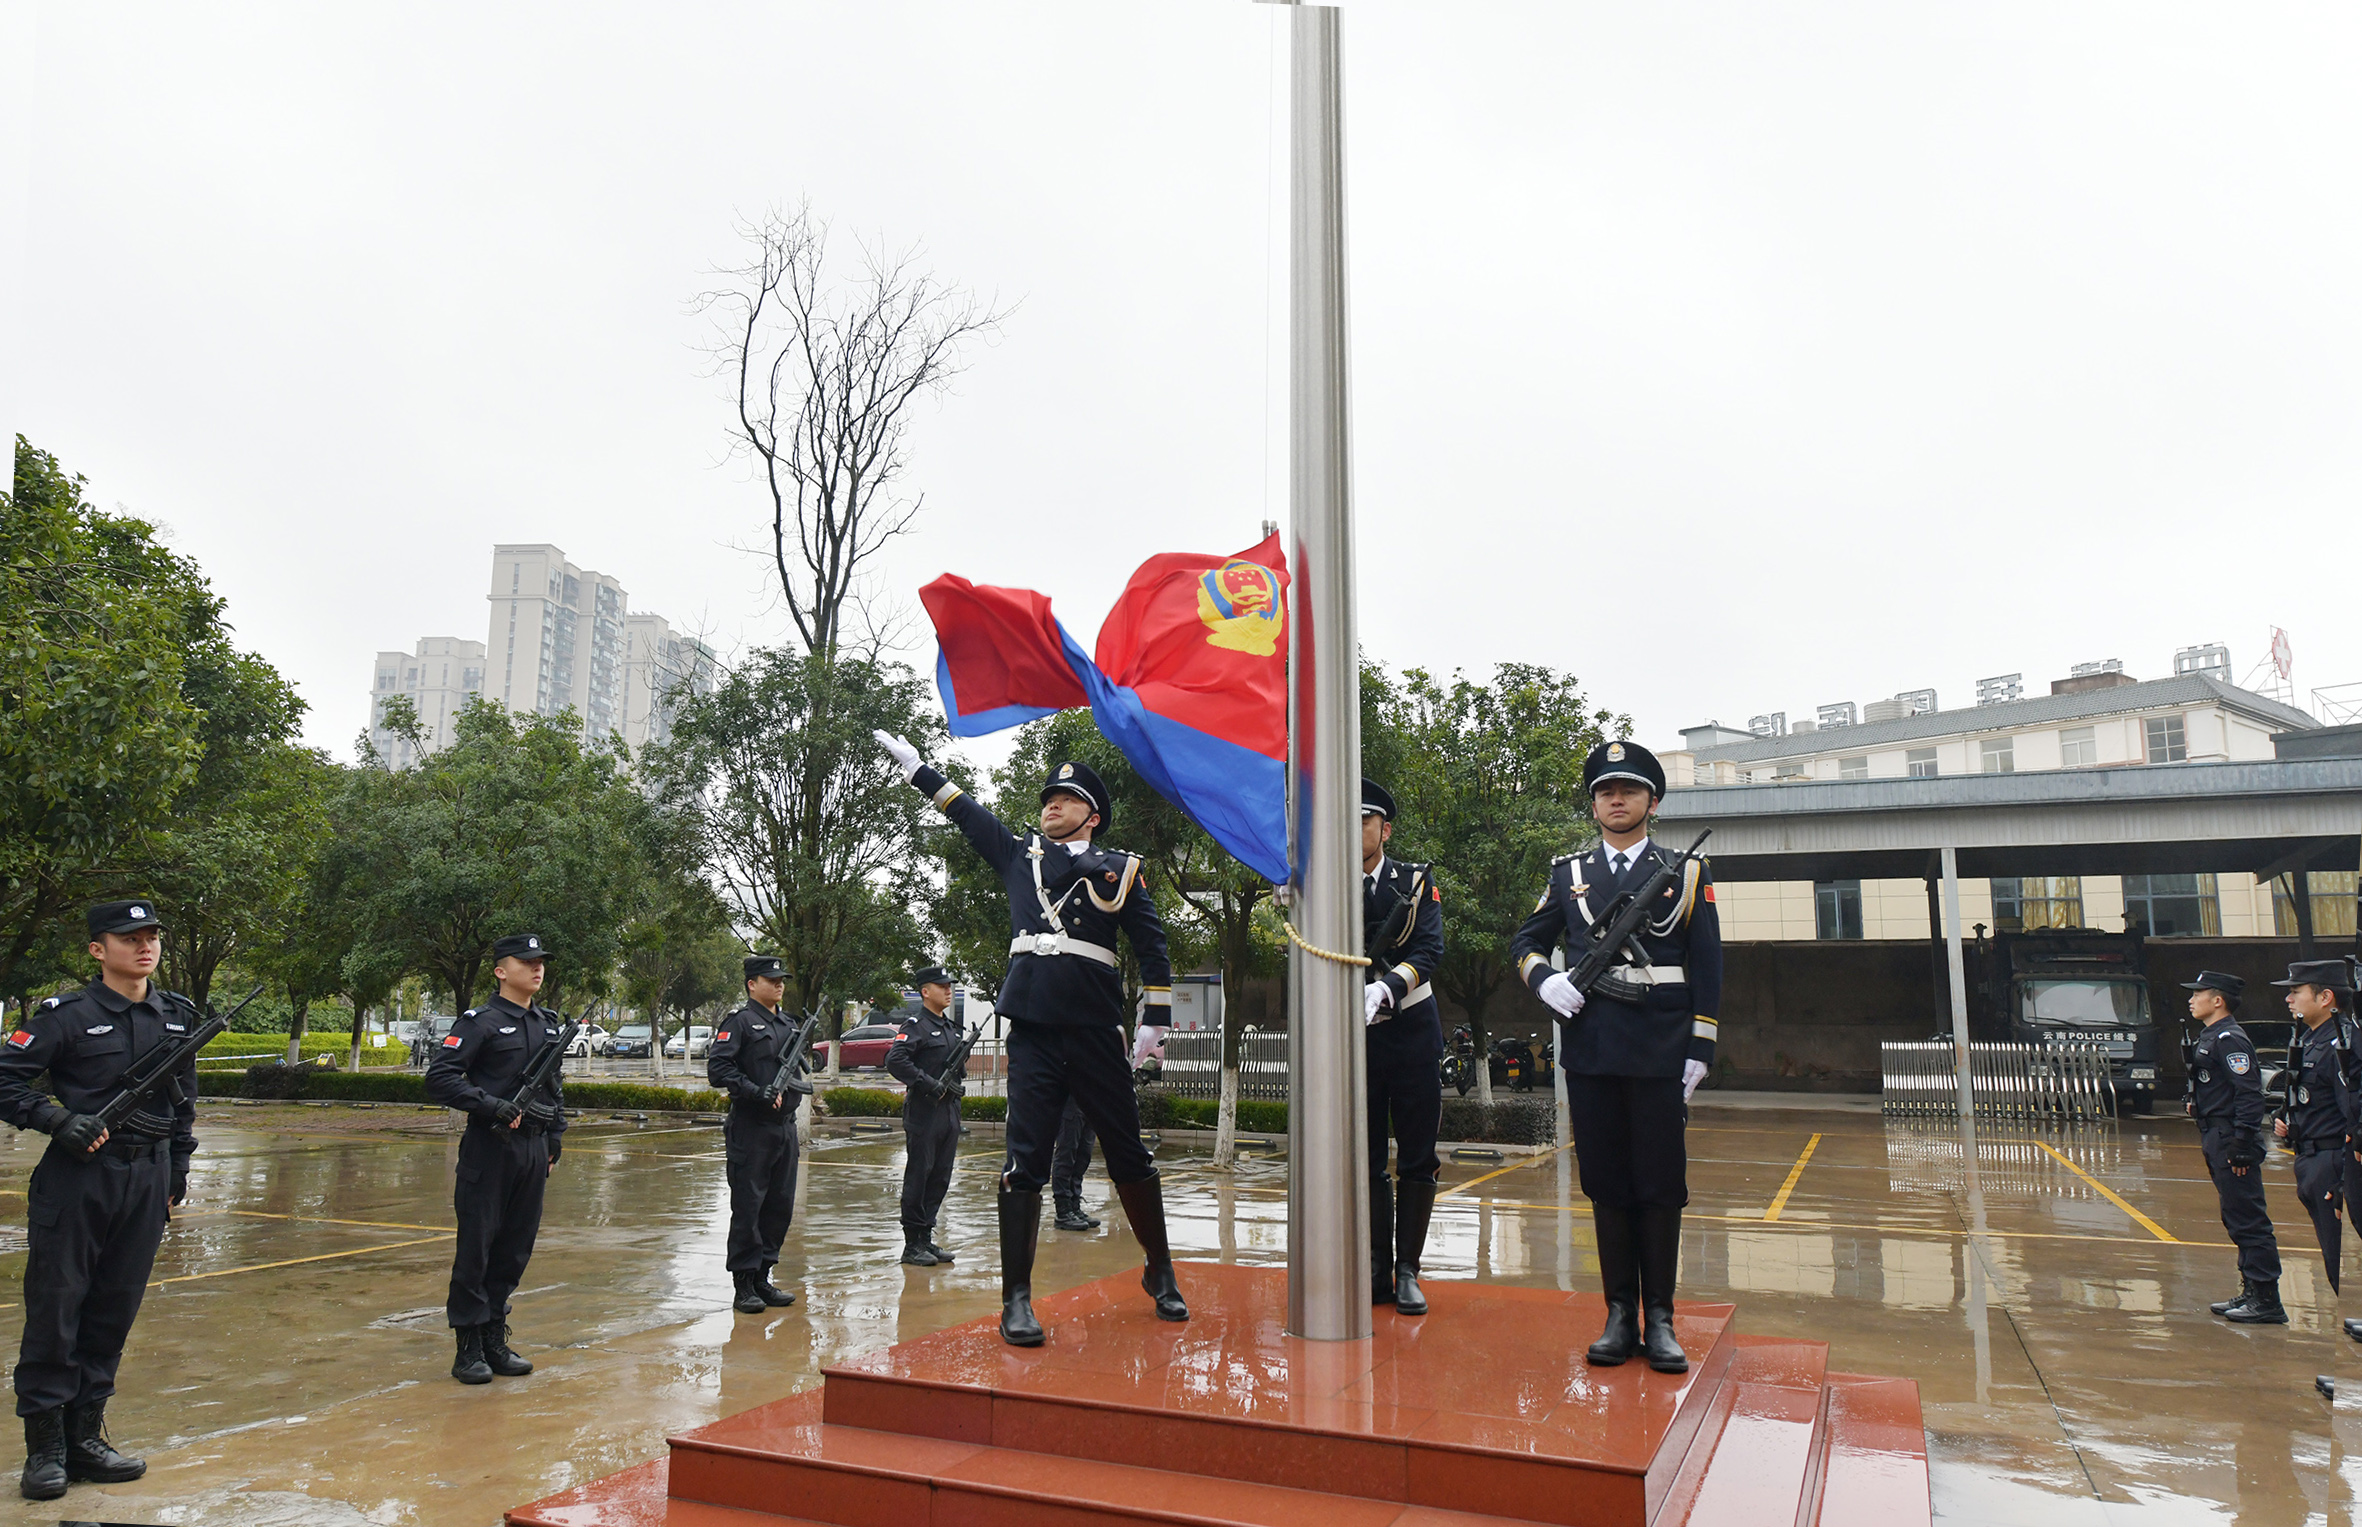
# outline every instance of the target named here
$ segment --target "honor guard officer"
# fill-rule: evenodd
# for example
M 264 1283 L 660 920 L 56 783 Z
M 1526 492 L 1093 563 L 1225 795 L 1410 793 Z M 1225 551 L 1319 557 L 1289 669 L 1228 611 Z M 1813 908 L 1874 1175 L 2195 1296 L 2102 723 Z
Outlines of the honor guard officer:
M 1586 952 L 1620 893 L 1637 892 L 1655 871 L 1675 858 L 1648 838 L 1648 815 L 1665 790 L 1663 769 L 1651 751 L 1626 739 L 1596 746 L 1584 763 L 1584 780 L 1602 841 L 1589 852 L 1555 860 L 1548 886 L 1515 937 L 1511 953 L 1530 989 L 1560 1017 L 1560 1055 L 1584 1195 L 1592 1202 L 1607 1311 L 1606 1331 L 1586 1356 L 1593 1365 L 1617 1366 L 1639 1351 L 1658 1372 L 1685 1372 L 1688 1363 L 1673 1330 L 1674 1297 L 1686 1187 L 1685 1104 L 1713 1062 L 1722 979 L 1722 950 L 1711 879 L 1702 860 L 1692 859 L 1636 936 L 1640 959 L 1628 952 L 1587 998 L 1548 958 L 1553 946 L 1564 944 L 1569 965 Z
M 559 1160 L 564 1122 L 561 1084 L 553 1074 L 547 1092 L 526 1100 L 512 1097 L 533 1057 L 563 1027 L 556 1015 L 533 1004 L 546 974 L 547 943 L 536 934 L 517 934 L 495 941 L 493 974 L 499 991 L 488 1003 L 459 1015 L 437 1049 L 423 1084 L 428 1099 L 469 1115 L 458 1153 L 454 1199 L 457 1235 L 446 1313 L 458 1341 L 452 1376 L 467 1385 L 529 1374 L 533 1365 L 508 1347 L 507 1305 L 531 1257 L 542 1213 L 546 1179 Z
M 2271 983 L 2286 990 L 2286 1005 L 2300 1024 L 2286 1117 L 2275 1121 L 2275 1131 L 2296 1154 L 2294 1173 L 2300 1198 L 2314 1227 L 2333 1293 L 2340 1287 L 2344 1168 L 2349 1156 L 2351 1068 L 2356 1064 L 2346 1017 L 2353 998 L 2352 970 L 2342 959 L 2291 964 L 2286 980 Z
M 1443 917 L 1429 866 L 1393 859 L 1384 852 L 1393 830 L 1396 803 L 1386 789 L 1365 778 L 1362 783 L 1362 858 L 1365 878 L 1364 949 L 1374 978 L 1365 985 L 1367 1143 L 1369 1158 L 1373 1300 L 1413 1317 L 1428 1311 L 1419 1282 L 1420 1262 L 1437 1189 L 1443 1035 L 1439 1009 L 1430 985 L 1443 953 Z M 1388 1131 L 1394 1137 L 1395 1181 L 1387 1178 Z
M 1162 1320 L 1185 1321 L 1189 1315 L 1173 1270 L 1158 1174 L 1139 1136 L 1138 1106 L 1124 1046 L 1122 988 L 1114 945 L 1119 929 L 1130 942 L 1142 978 L 1144 1008 L 1170 1008 L 1170 972 L 1165 937 L 1139 856 L 1094 847 L 1090 838 L 1112 821 L 1112 798 L 1094 770 L 1078 761 L 1055 764 L 1041 791 L 1040 830 L 1019 837 L 932 768 L 904 741 L 880 731 L 877 738 L 916 788 L 928 795 L 1002 878 L 1012 916 L 1011 962 L 996 1007 L 1009 1018 L 1007 1152 L 998 1198 L 1004 1303 L 1000 1331 L 1010 1345 L 1039 1346 L 1045 1337 L 1030 1305 L 1030 1284 L 1041 1206 L 1064 1102 L 1075 1099 L 1106 1154 L 1108 1172 L 1147 1262 L 1142 1282 Z
M 1064 1231 L 1085 1232 L 1099 1228 L 1101 1221 L 1084 1213 L 1081 1203 L 1082 1184 L 1093 1157 L 1093 1138 L 1078 1104 L 1070 1096 L 1062 1113 L 1052 1165 L 1051 1189 L 1055 1208 L 1055 1228 Z
M 942 1079 L 964 1036 L 949 1012 L 953 996 L 952 978 L 940 967 L 930 965 L 913 974 L 921 1008 L 903 1022 L 885 1058 L 888 1072 L 906 1085 L 902 1120 L 906 1137 L 906 1163 L 899 1209 L 905 1244 L 900 1261 L 909 1266 L 930 1266 L 954 1261 L 954 1254 L 933 1241 L 933 1233 L 951 1178 L 961 1130 L 960 1100 L 965 1094 L 964 1078 Z
M 2285 1323 L 2287 1318 L 2277 1291 L 2281 1261 L 2265 1201 L 2260 1168 L 2266 1154 L 2262 1128 L 2266 1109 L 2259 1064 L 2252 1043 L 2236 1018 L 2244 983 L 2239 976 L 2201 970 L 2196 980 L 2182 984 L 2190 993 L 2189 1012 L 2205 1028 L 2188 1055 L 2192 1086 L 2190 1110 L 2199 1127 L 2203 1154 L 2218 1194 L 2222 1224 L 2237 1248 L 2242 1290 L 2237 1297 L 2211 1305 L 2212 1313 L 2237 1323 Z
M 756 954 L 741 962 L 748 1001 L 718 1026 L 708 1050 L 708 1084 L 732 1099 L 725 1123 L 726 1173 L 732 1200 L 725 1259 L 734 1283 L 733 1309 L 744 1314 L 793 1305 L 795 1296 L 776 1287 L 770 1275 L 792 1222 L 798 1157 L 795 1123 L 797 1095 L 784 1088 L 766 1098 L 793 1041 L 798 1022 L 779 1013 L 785 990 L 785 966 L 780 956 Z
M 14 1380 L 29 1453 L 19 1486 L 29 1500 L 56 1499 L 75 1481 L 118 1483 L 141 1478 L 145 1461 L 118 1453 L 104 1436 L 104 1412 L 168 1217 L 168 1207 L 185 1201 L 197 1090 L 193 1057 L 177 1081 L 178 1101 L 132 1117 L 118 1134 L 107 1131 L 97 1116 L 121 1091 L 125 1072 L 151 1052 L 180 1041 L 199 1020 L 193 1004 L 152 984 L 163 931 L 152 900 L 105 902 L 87 909 L 88 953 L 99 964 L 100 977 L 79 990 L 42 1001 L 0 1048 L 0 1118 L 52 1137 L 28 1184 L 28 1248 L 23 1295 L 25 1318 Z M 35 1087 L 45 1071 L 55 1098 Z

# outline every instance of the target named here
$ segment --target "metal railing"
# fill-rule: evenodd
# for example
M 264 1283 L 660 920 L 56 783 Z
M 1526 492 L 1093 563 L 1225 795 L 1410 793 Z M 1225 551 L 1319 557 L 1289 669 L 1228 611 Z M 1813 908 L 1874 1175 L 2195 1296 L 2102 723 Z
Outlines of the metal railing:
M 1170 1096 L 1210 1100 L 1219 1098 L 1221 1036 L 1218 1030 L 1167 1032 L 1159 1084 Z M 1239 1098 L 1284 1101 L 1290 1098 L 1287 1033 L 1250 1030 L 1242 1038 L 1239 1062 Z
M 1973 1043 L 1967 1047 L 1974 1112 L 1979 1119 L 2017 1123 L 2090 1123 L 2113 1117 L 2117 1102 L 2107 1049 L 2097 1042 L 2059 1041 L 2040 1044 Z M 1893 1118 L 1958 1117 L 1959 1083 L 1954 1044 L 1933 1041 L 1882 1043 L 1882 1112 Z

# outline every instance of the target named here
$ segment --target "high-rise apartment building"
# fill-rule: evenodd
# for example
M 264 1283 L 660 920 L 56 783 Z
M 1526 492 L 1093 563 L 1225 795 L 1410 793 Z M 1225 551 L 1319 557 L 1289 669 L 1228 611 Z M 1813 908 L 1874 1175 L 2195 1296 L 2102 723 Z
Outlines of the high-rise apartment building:
M 373 747 L 395 768 L 405 768 L 416 762 L 421 752 L 432 752 L 452 741 L 452 724 L 458 710 L 484 690 L 485 649 L 482 643 L 451 637 L 420 638 L 414 653 L 386 652 L 377 653 L 372 691 L 370 740 Z M 418 718 L 424 750 L 414 750 L 409 742 L 385 729 L 385 702 L 396 694 L 408 698 Z
M 710 693 L 719 666 L 715 654 L 703 641 L 675 633 L 663 616 L 634 612 L 626 617 L 626 656 L 624 670 L 624 734 L 637 750 L 640 746 L 671 741 L 673 717 L 687 698 Z

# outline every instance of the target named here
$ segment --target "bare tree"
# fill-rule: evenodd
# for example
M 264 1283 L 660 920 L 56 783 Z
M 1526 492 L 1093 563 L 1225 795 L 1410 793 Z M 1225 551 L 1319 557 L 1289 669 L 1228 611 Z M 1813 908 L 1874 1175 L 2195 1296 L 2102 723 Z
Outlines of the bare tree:
M 912 250 L 893 257 L 864 249 L 859 273 L 838 283 L 826 268 L 827 227 L 803 206 L 740 224 L 755 258 L 725 273 L 733 284 L 703 295 L 696 306 L 717 317 L 716 363 L 736 384 L 735 444 L 752 455 L 772 501 L 772 556 L 780 588 L 807 652 L 832 661 L 845 641 L 848 609 L 859 615 L 863 565 L 912 524 L 923 499 L 902 492 L 906 437 L 916 403 L 945 389 L 960 372 L 967 343 L 994 335 L 1003 316 L 964 290 L 937 282 Z

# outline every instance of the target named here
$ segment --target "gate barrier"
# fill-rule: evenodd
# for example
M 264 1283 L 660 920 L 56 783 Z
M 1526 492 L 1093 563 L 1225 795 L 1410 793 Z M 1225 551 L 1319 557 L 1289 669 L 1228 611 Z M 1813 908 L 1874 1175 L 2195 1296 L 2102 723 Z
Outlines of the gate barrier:
M 1976 1117 L 2000 1122 L 2092 1123 L 2114 1116 L 2116 1096 L 2107 1049 L 2097 1042 L 2057 1041 L 2040 1044 L 1974 1043 L 1968 1046 L 1969 1078 Z M 1954 1044 L 1942 1041 L 1882 1043 L 1882 1114 L 1904 1118 L 1958 1117 L 1959 1087 Z

